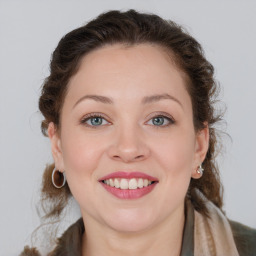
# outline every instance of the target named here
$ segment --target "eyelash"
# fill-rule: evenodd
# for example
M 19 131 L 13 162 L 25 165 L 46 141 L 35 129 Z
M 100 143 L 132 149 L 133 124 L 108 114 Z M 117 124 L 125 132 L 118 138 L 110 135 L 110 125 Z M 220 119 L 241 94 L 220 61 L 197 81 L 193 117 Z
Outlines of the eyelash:
M 94 118 L 100 117 L 101 118 L 108 122 L 105 116 L 99 113 L 90 113 L 83 117 L 81 121 L 80 122 L 81 124 L 86 126 L 87 127 L 91 128 L 96 129 L 102 126 L 104 125 L 95 125 L 97 126 L 87 124 L 86 122 L 91 119 Z M 170 126 L 171 125 L 175 124 L 176 122 L 173 117 L 166 113 L 156 113 L 154 116 L 149 119 L 149 121 L 154 119 L 155 118 L 161 117 L 168 120 L 169 123 L 165 125 L 159 125 L 161 126 L 155 125 L 153 125 L 155 129 L 156 128 L 165 128 Z
M 99 117 L 107 121 L 105 116 L 99 113 L 91 113 L 83 117 L 81 121 L 79 122 L 82 124 L 86 126 L 87 127 L 94 128 L 92 129 L 97 129 L 98 127 L 99 126 L 88 125 L 86 122 L 91 119 L 94 118 Z

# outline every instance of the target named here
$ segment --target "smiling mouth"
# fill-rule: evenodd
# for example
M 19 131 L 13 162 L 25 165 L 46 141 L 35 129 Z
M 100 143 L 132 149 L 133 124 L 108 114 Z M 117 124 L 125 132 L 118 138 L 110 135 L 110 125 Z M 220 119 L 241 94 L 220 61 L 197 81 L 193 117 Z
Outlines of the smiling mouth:
M 126 178 L 109 178 L 111 179 L 106 179 L 101 181 L 101 182 L 110 187 L 113 187 L 122 190 L 131 190 L 140 189 L 151 186 L 152 185 L 156 183 L 156 181 L 152 181 L 148 179 L 138 178 L 124 179 Z
M 107 192 L 120 199 L 137 199 L 145 196 L 153 191 L 156 186 L 159 182 L 158 179 L 147 174 L 141 172 L 137 172 L 117 171 L 118 172 L 111 173 L 103 177 L 99 181 Z

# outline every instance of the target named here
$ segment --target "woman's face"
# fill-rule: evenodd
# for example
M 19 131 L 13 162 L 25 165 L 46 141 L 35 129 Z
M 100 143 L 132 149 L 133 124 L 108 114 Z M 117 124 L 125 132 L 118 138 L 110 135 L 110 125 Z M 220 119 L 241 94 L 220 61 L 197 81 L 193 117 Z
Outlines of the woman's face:
M 184 75 L 175 67 L 170 58 L 160 47 L 144 44 L 131 47 L 120 45 L 108 46 L 94 51 L 84 57 L 77 73 L 71 78 L 61 114 L 61 129 L 58 134 L 51 123 L 48 130 L 52 143 L 52 149 L 56 168 L 66 173 L 67 181 L 73 195 L 80 205 L 82 216 L 88 221 L 95 222 L 119 231 L 139 231 L 148 229 L 166 220 L 182 213 L 184 209 L 184 200 L 191 177 L 199 178 L 196 169 L 203 160 L 208 146 L 208 128 L 197 134 L 194 129 L 191 99 L 185 87 Z

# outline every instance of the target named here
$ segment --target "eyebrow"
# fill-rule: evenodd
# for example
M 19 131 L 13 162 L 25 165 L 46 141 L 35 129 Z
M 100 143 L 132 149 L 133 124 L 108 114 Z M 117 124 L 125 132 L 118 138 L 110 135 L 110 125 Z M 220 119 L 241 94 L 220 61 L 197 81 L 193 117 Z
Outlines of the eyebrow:
M 172 100 L 176 102 L 183 108 L 183 107 L 180 101 L 174 97 L 166 93 L 164 94 L 158 94 L 144 97 L 142 100 L 142 103 L 143 105 L 153 103 L 162 100 L 167 99 Z M 106 104 L 114 104 L 114 101 L 110 98 L 105 96 L 97 95 L 86 95 L 82 97 L 74 104 L 73 108 L 81 102 L 87 99 L 89 99 Z

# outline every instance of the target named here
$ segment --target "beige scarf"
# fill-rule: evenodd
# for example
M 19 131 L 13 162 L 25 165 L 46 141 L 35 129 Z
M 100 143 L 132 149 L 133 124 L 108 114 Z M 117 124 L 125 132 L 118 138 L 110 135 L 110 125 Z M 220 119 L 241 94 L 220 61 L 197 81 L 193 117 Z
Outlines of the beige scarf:
M 197 256 L 239 256 L 233 237 L 232 231 L 228 221 L 224 214 L 211 202 L 209 201 L 198 191 L 201 197 L 205 202 L 205 204 L 209 212 L 211 218 L 208 218 L 195 211 L 195 223 L 194 236 L 195 242 L 194 255 Z

